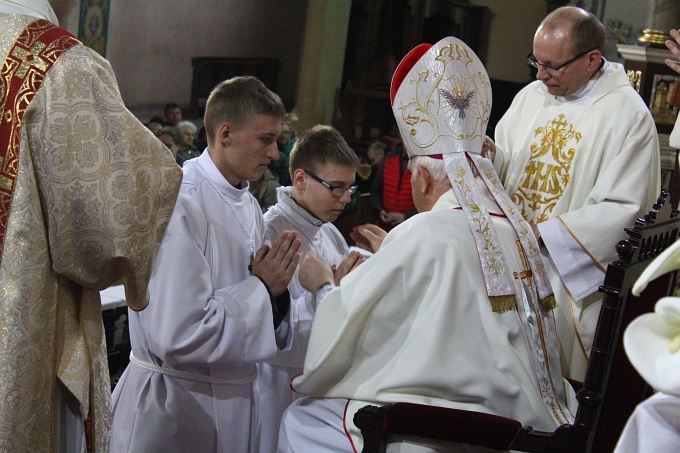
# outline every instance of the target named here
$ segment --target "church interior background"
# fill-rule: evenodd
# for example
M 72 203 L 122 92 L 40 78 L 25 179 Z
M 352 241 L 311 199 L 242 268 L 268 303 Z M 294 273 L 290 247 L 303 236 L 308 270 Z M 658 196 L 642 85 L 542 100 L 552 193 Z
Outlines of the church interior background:
M 566 3 L 581 6 L 596 14 L 607 27 L 606 58 L 625 64 L 631 82 L 649 106 L 656 121 L 660 139 L 664 187 L 668 187 L 678 151 L 668 148 L 668 138 L 679 109 L 667 102 L 668 93 L 679 78 L 662 63 L 670 54 L 663 45 L 663 38 L 646 32 L 680 27 L 680 3 L 676 0 L 589 0 L 585 1 L 533 0 L 179 0 L 161 3 L 142 0 L 80 0 L 64 27 L 107 58 L 115 71 L 124 101 L 144 124 L 153 116 L 161 116 L 165 103 L 176 102 L 182 107 L 185 117 L 200 126 L 202 109 L 210 89 L 221 80 L 239 74 L 255 74 L 281 96 L 288 110 L 298 114 L 300 130 L 318 123 L 333 124 L 356 150 L 363 149 L 376 137 L 391 132 L 393 122 L 387 89 L 395 65 L 410 49 L 421 42 L 434 42 L 449 34 L 460 37 L 476 51 L 484 63 L 491 79 L 494 99 L 488 135 L 517 92 L 534 78 L 525 63 L 536 27 L 549 11 Z M 104 316 L 113 375 L 128 362 L 124 328 L 125 314 L 122 292 L 111 291 L 105 299 Z

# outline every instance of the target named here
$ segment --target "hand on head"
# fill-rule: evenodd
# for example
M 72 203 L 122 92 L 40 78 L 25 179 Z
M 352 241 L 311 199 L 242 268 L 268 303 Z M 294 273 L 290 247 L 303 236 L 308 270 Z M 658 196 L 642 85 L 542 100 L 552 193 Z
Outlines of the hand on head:
M 350 237 L 358 247 L 373 253 L 376 253 L 379 249 L 387 233 L 387 232 L 376 225 L 370 224 L 366 224 L 354 228 L 350 233 Z
M 273 296 L 279 296 L 284 292 L 290 282 L 299 261 L 300 257 L 298 250 L 301 244 L 301 240 L 297 238 L 297 232 L 293 231 L 284 231 L 276 240 L 270 248 L 267 244 L 263 244 L 254 257 L 251 271 L 252 275 L 260 277 L 268 286 Z
M 670 33 L 674 40 L 667 40 L 665 43 L 667 48 L 672 52 L 676 59 L 675 61 L 670 59 L 665 60 L 666 64 L 672 69 L 680 74 L 680 31 L 675 29 L 674 29 L 670 31 Z

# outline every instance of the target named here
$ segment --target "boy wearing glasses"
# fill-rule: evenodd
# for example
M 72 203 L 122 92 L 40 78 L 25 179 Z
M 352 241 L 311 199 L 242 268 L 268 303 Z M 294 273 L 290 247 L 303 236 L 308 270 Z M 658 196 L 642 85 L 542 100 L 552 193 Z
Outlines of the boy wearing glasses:
M 265 213 L 266 238 L 274 241 L 283 231 L 296 230 L 302 243 L 299 250 L 320 257 L 334 269 L 334 276 L 316 296 L 302 287 L 298 281 L 296 272 L 289 286 L 291 301 L 289 315 L 283 321 L 277 331 L 280 350 L 275 359 L 258 365 L 259 374 L 257 384 L 259 393 L 261 434 L 261 452 L 276 452 L 280 418 L 290 403 L 300 395 L 293 392 L 289 385 L 292 378 L 301 373 L 313 320 L 318 302 L 349 272 L 362 262 L 362 256 L 356 251 L 351 252 L 342 235 L 331 222 L 335 221 L 356 189 L 354 185 L 356 170 L 359 164 L 358 158 L 337 130 L 329 126 L 317 125 L 304 133 L 296 142 L 290 154 L 290 173 L 293 186 L 277 188 L 278 202 Z
M 615 244 L 626 235 L 623 230 L 651 208 L 660 190 L 660 167 L 659 144 L 655 124 L 649 110 L 631 84 L 622 65 L 604 60 L 602 52 L 605 36 L 604 27 L 594 15 L 577 7 L 561 7 L 545 18 L 536 32 L 528 64 L 537 69 L 537 80 L 520 91 L 495 129 L 496 153 L 495 163 L 505 187 L 543 245 L 543 257 L 558 304 L 556 320 L 568 377 L 582 380 L 587 366 L 592 340 L 600 310 L 601 298 L 598 288 L 602 284 L 606 267 L 617 258 Z

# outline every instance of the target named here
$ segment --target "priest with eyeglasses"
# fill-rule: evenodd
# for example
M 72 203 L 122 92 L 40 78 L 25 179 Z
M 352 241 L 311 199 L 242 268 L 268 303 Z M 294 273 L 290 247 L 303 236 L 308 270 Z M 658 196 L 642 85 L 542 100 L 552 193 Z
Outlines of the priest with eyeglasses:
M 606 60 L 603 55 L 605 32 L 603 25 L 593 14 L 576 7 L 563 7 L 555 10 L 544 19 L 535 33 L 532 52 L 528 57 L 528 64 L 537 69 L 536 80 L 519 92 L 495 129 L 495 145 L 489 141 L 496 168 L 508 193 L 516 203 L 542 245 L 543 258 L 557 302 L 556 318 L 563 362 L 568 376 L 578 380 L 584 378 L 601 304 L 601 293 L 597 290 L 603 281 L 607 265 L 617 259 L 615 244 L 625 235 L 624 230 L 651 208 L 660 190 L 660 170 L 659 143 L 655 123 L 645 103 L 632 86 L 622 65 Z

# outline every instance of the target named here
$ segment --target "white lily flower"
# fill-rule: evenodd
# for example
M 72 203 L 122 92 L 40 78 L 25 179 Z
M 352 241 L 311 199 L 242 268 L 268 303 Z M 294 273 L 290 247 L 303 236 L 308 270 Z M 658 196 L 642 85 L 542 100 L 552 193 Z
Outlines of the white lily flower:
M 641 315 L 631 322 L 625 331 L 623 340 L 626 353 L 632 364 L 645 381 L 656 390 L 673 395 L 680 396 L 680 297 L 666 297 L 659 300 L 655 306 L 655 312 Z
M 632 291 L 634 295 L 639 296 L 644 290 L 649 282 L 667 273 L 680 268 L 680 240 L 673 244 L 653 260 L 642 273 L 634 285 Z

